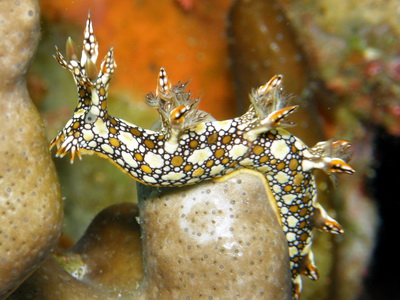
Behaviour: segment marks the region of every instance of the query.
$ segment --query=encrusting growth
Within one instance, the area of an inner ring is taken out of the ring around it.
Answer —
[[[80,159],[82,154],[97,154],[108,159],[134,179],[144,184],[155,186],[184,186],[223,176],[239,168],[249,168],[260,172],[265,176],[279,211],[281,224],[288,243],[293,282],[294,298],[299,298],[301,290],[301,280],[299,275],[303,274],[314,280],[319,277],[311,249],[313,227],[332,233],[343,233],[341,226],[331,218],[317,201],[315,177],[313,173],[314,169],[321,169],[331,176],[341,173],[351,174],[355,172],[348,163],[350,143],[342,140],[321,142],[311,148],[282,128],[294,125],[285,119],[296,110],[298,106],[286,106],[286,99],[282,92],[282,76],[276,75],[265,84],[250,93],[251,105],[247,112],[238,118],[218,122],[208,114],[198,109],[199,99],[192,99],[190,93],[185,92],[186,83],[172,85],[164,68],[160,69],[155,94],[148,94],[147,103],[158,110],[160,117],[159,131],[148,130],[109,115],[107,111],[107,94],[110,81],[116,69],[112,48],[106,55],[97,71],[98,42],[94,36],[92,22],[89,16],[85,28],[82,54],[79,61],[76,49],[71,39],[67,41],[67,60],[57,49],[56,58],[60,65],[69,70],[73,75],[78,90],[78,104],[72,117],[50,145],[57,147],[57,156],[62,157],[70,151],[72,163],[76,154]]]

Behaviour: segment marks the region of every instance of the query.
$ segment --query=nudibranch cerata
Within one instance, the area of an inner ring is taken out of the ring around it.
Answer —
[[[154,186],[183,186],[222,176],[240,168],[249,168],[260,172],[265,176],[279,211],[282,228],[287,238],[293,282],[294,299],[298,299],[301,291],[301,280],[299,275],[303,274],[314,280],[319,277],[311,249],[313,228],[337,234],[343,233],[341,226],[331,218],[317,201],[316,184],[313,170],[321,169],[331,176],[341,173],[353,174],[354,170],[348,163],[350,143],[344,140],[321,142],[311,148],[283,128],[293,125],[286,119],[298,106],[286,106],[287,98],[283,95],[282,76],[276,75],[265,84],[250,93],[251,105],[245,115],[229,120],[217,121],[208,114],[198,109],[198,99],[192,99],[190,93],[185,92],[186,84],[180,83],[172,85],[164,68],[160,68],[155,94],[148,94],[147,103],[158,110],[160,117],[159,130],[148,130],[109,115],[107,109],[107,96],[109,84],[116,68],[112,49],[108,52],[97,71],[98,43],[94,34],[92,22],[89,16],[85,28],[82,54],[79,60],[74,43],[68,38],[66,49],[68,60],[57,49],[55,57],[59,64],[72,73],[78,91],[78,104],[71,118],[49,146],[57,146],[57,156],[62,157],[70,151],[72,163],[76,155],[95,153],[110,160],[131,177],[141,183]]]

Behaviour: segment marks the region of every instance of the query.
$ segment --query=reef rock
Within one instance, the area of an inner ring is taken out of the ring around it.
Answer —
[[[39,25],[39,1],[27,1],[5,1],[1,3],[0,18],[0,125],[0,267],[0,298],[2,299],[12,292],[25,278],[31,274],[48,255],[58,239],[62,228],[62,206],[58,180],[55,171],[48,149],[48,144],[40,116],[31,101],[26,87],[25,76],[28,67],[34,55],[40,34]]]

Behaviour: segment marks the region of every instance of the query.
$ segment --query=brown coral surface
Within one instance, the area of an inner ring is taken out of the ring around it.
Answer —
[[[97,216],[81,240],[69,251],[65,253],[63,265],[73,276],[64,271],[52,258],[28,279],[10,299],[78,299],[194,299],[290,299],[292,295],[287,243],[277,218],[275,204],[269,201],[269,191],[262,175],[253,171],[243,170],[215,181],[209,181],[190,187],[167,189],[158,189],[141,186],[139,194],[140,215],[137,219],[141,227],[142,237],[144,274],[140,265],[139,230],[135,217],[138,213],[134,204],[119,204],[106,209]]]
[[[5,1],[1,3],[0,18],[0,125],[0,283],[0,298],[4,298],[14,290],[39,264],[47,256],[59,237],[62,223],[62,207],[58,181],[48,148],[43,126],[39,114],[29,98],[25,80],[25,74],[35,52],[39,37],[39,5],[37,1],[30,1]]]

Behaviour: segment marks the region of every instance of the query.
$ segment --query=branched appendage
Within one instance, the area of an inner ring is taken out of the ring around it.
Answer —
[[[246,138],[252,140],[257,139],[260,134],[267,132],[278,127],[282,128],[287,127],[294,126],[294,124],[290,122],[286,122],[287,117],[298,109],[298,106],[293,106],[285,107],[286,97],[282,92],[283,88],[282,84],[283,80],[283,75],[274,75],[266,84],[261,86],[250,94],[251,105],[248,114],[252,114],[254,126],[252,129],[245,133]]]
[[[190,93],[185,91],[187,84],[178,82],[178,84],[174,85],[170,82],[169,77],[165,69],[161,68],[158,76],[155,94],[149,93],[147,96],[147,104],[157,109],[160,115],[162,124],[162,131],[165,131],[169,143],[176,144],[178,141],[182,132],[203,122],[210,122],[215,120],[211,115],[198,109],[199,99],[192,99]]]
[[[69,152],[71,153],[71,164],[74,160],[75,154],[81,159],[81,151],[87,150],[88,154],[92,150],[81,147],[80,139],[90,140],[92,127],[100,130],[99,134],[105,134],[100,131],[105,128],[104,121],[108,119],[107,106],[107,96],[109,83],[115,71],[116,65],[113,55],[113,49],[110,50],[102,61],[99,72],[97,71],[96,62],[98,55],[98,43],[93,31],[93,26],[89,15],[84,33],[84,39],[82,52],[80,62],[78,57],[76,47],[71,38],[68,39],[66,45],[68,62],[63,56],[56,47],[55,58],[60,65],[72,73],[78,92],[78,104],[75,109],[73,116],[69,121],[64,128],[50,144],[50,149],[55,146],[58,148],[56,156],[63,157]]]
[[[67,60],[57,49],[56,56],[58,63],[73,74],[78,93],[78,104],[71,119],[50,145],[58,148],[56,155],[61,157],[70,152],[72,163],[76,154],[94,153],[106,158],[115,164],[124,172],[141,183],[154,186],[179,186],[192,184],[222,176],[240,168],[249,168],[259,171],[265,176],[279,212],[282,228],[287,238],[293,282],[294,299],[299,299],[301,290],[301,273],[314,280],[318,278],[318,272],[314,263],[311,249],[313,228],[337,234],[343,233],[343,229],[322,207],[317,201],[314,169],[321,169],[332,177],[340,173],[353,174],[355,170],[348,164],[350,143],[344,140],[321,142],[310,148],[282,127],[294,126],[286,119],[298,106],[286,106],[287,98],[283,93],[282,76],[277,75],[250,94],[251,106],[243,116],[225,121],[216,121],[208,114],[197,109],[199,99],[192,99],[190,93],[185,91],[186,84],[172,84],[165,69],[161,68],[158,76],[155,94],[148,94],[147,103],[159,111],[161,128],[156,131],[145,129],[109,115],[107,111],[107,96],[109,84],[116,67],[112,48],[103,60],[98,72],[96,66],[98,44],[93,32],[92,21],[88,18],[84,34],[83,50],[79,61],[75,45],[70,38],[67,42]]]

